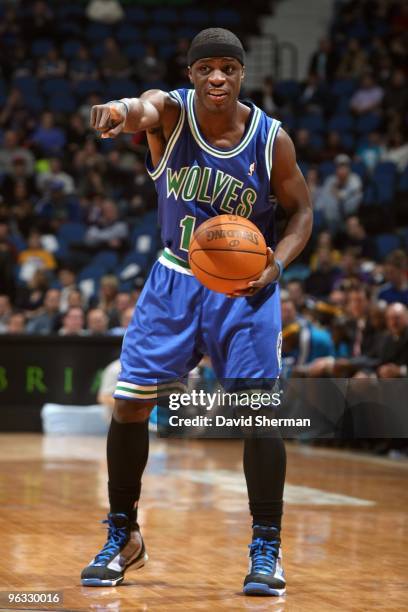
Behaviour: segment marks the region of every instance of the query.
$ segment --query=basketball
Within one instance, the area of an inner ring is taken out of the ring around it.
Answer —
[[[189,249],[189,264],[194,275],[206,288],[222,293],[229,293],[247,288],[248,282],[259,278],[267,263],[267,248],[264,237],[258,228],[250,221],[243,217],[225,214],[213,217],[201,224],[193,236]]]

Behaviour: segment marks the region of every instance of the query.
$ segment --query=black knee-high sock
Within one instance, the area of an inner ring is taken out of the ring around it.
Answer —
[[[253,438],[247,438],[244,442],[244,471],[247,484],[250,511],[253,518],[253,525],[266,525],[281,528],[281,520],[283,509],[283,493],[286,471],[286,452],[284,441],[277,431],[275,437]]]
[[[107,456],[109,480],[108,484],[110,511],[116,513],[124,513],[130,515],[140,497],[141,483],[141,478],[147,462],[149,445],[148,421],[135,423],[119,423],[112,418],[107,440]]]

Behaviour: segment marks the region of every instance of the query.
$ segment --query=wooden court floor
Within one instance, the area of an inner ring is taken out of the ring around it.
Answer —
[[[240,593],[247,566],[247,546],[250,534],[246,495],[241,469],[240,441],[171,441],[152,439],[150,463],[144,481],[144,490],[140,516],[150,560],[144,569],[129,572],[124,584],[116,588],[84,588],[79,583],[80,571],[104,543],[106,527],[99,523],[106,510],[105,444],[103,438],[48,438],[33,434],[1,434],[0,439],[0,610],[16,609],[5,603],[4,591],[62,591],[64,599],[58,610],[131,611],[260,610],[304,612],[407,610],[408,552],[408,463],[288,444],[288,471],[283,539],[288,588],[285,598],[247,598]],[[48,607],[19,604],[18,609],[52,609]]]

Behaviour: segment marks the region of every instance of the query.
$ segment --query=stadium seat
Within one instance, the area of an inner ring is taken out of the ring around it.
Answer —
[[[176,45],[172,43],[168,44],[160,45],[160,46],[158,50],[158,54],[160,58],[166,60],[168,59],[175,53],[176,49]]]
[[[111,27],[100,23],[91,23],[86,29],[85,33],[86,37],[91,43],[94,42],[102,41],[107,38],[111,36],[113,32]]]
[[[64,58],[69,60],[74,58],[76,55],[78,51],[81,46],[81,42],[78,40],[74,39],[70,39],[65,42],[62,46],[62,51]]]
[[[313,135],[313,132],[323,132],[325,129],[325,122],[320,114],[312,114],[306,115],[300,118],[298,128],[307,130],[311,132],[311,135]]]
[[[298,165],[304,177],[305,175],[305,178],[309,169],[309,164],[303,161],[298,161]]]
[[[346,132],[353,131],[354,127],[354,120],[352,115],[348,114],[337,114],[332,116],[328,123],[328,130],[331,131]]]
[[[392,251],[400,248],[401,244],[399,236],[394,234],[388,233],[376,236],[375,241],[377,256],[381,261]]]
[[[331,88],[331,92],[333,96],[340,97],[350,97],[354,92],[356,88],[357,84],[354,79],[339,79],[334,81]]]
[[[133,60],[137,60],[141,58],[145,55],[146,48],[144,44],[140,42],[134,42],[126,47],[125,52],[128,59]],[[160,52],[160,48],[159,48],[159,54]]]
[[[353,172],[359,175],[362,180],[366,179],[367,172],[367,168],[364,162],[360,161],[355,161],[357,162],[352,162],[351,167],[352,172]]]
[[[341,144],[344,148],[346,150],[350,150],[354,149],[355,145],[355,139],[353,134],[349,132],[342,132],[341,130],[340,134],[340,138]]]
[[[381,122],[381,118],[378,114],[374,113],[368,113],[359,117],[356,122],[356,127],[355,125],[356,131],[360,134],[366,134],[379,128]]]
[[[17,88],[23,95],[27,100],[32,96],[39,96],[38,80],[34,77],[28,76],[22,77],[16,77],[13,81],[13,87]]]
[[[54,45],[51,39],[43,38],[42,39],[38,39],[34,41],[31,47],[31,53],[36,57],[41,57],[45,56],[48,52]]]
[[[239,12],[235,10],[231,9],[219,9],[214,11],[213,21],[216,26],[223,27],[235,27],[239,26],[241,22],[241,18]]]
[[[335,166],[334,162],[330,161],[326,161],[319,164],[319,174],[322,180],[325,180],[329,175],[334,174],[335,170]]]
[[[381,204],[388,204],[392,202],[394,198],[396,187],[396,182],[397,174],[395,165],[391,162],[380,162],[376,167],[373,174],[372,179],[376,189],[378,202]]]
[[[47,105],[49,110],[56,113],[74,113],[77,108],[77,103],[75,97],[71,93],[61,92],[57,92],[49,96]]]
[[[172,8],[162,7],[154,10],[151,16],[153,21],[157,24],[174,24],[179,22],[179,18],[178,14],[176,10]]]
[[[124,78],[112,78],[108,80],[107,85],[105,92],[109,99],[119,99],[123,97],[128,97],[137,96],[139,92],[139,88],[137,86],[134,81]]]
[[[137,41],[141,39],[141,33],[140,29],[136,27],[129,24],[123,23],[116,31],[116,37],[119,43],[124,44],[132,44]]]
[[[118,264],[119,257],[114,251],[104,250],[94,256],[92,260],[90,265],[96,267],[100,267],[104,269],[106,273],[111,272],[115,269]]]
[[[63,242],[68,245],[73,242],[79,242],[83,240],[86,231],[86,227],[83,223],[68,222],[63,224],[62,224],[58,230],[57,235],[58,240]]]
[[[168,43],[171,42],[172,37],[170,29],[166,27],[160,25],[156,25],[147,29],[146,34],[146,39],[150,41],[151,43],[156,44]]]
[[[85,79],[80,81],[76,84],[75,93],[81,97],[85,97],[94,92],[98,93],[102,93],[104,91],[104,87],[102,82],[97,80],[89,80]]]
[[[186,8],[182,13],[182,21],[187,24],[193,24],[201,28],[202,28],[209,24],[211,20],[208,11],[204,9],[194,8]]]
[[[42,81],[41,89],[43,94],[50,96],[55,94],[68,95],[71,93],[71,83],[67,79],[61,78],[50,78]]]
[[[408,192],[408,165],[404,170],[400,176],[398,183],[398,191],[403,193]]]
[[[315,151],[321,151],[323,148],[324,144],[324,140],[322,136],[322,135],[317,132],[312,132],[310,135],[310,147]]]
[[[283,80],[277,83],[276,90],[276,94],[283,98],[286,101],[295,101],[298,97],[300,93],[300,86],[298,82],[294,80]]]
[[[125,20],[131,23],[136,24],[145,24],[148,20],[148,15],[146,10],[139,6],[130,6],[125,8]]]

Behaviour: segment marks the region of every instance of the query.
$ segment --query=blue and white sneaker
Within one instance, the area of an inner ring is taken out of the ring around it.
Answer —
[[[148,559],[138,524],[125,514],[119,513],[110,513],[107,520],[103,522],[108,524],[108,540],[102,549],[90,563],[81,573],[81,583],[85,586],[117,586],[123,581],[125,570],[131,566],[135,569],[144,566]]]
[[[284,594],[286,589],[286,584],[284,572],[282,565],[282,554],[280,546],[280,535],[278,530],[273,527],[254,525],[253,530],[253,538],[252,542],[249,546],[250,552],[249,570],[244,582],[243,592],[247,595],[261,595],[280,596]]]

